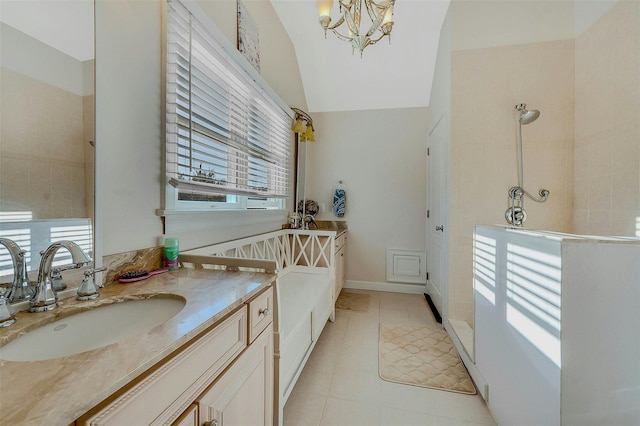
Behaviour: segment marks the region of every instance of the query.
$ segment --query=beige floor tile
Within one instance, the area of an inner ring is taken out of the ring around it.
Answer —
[[[291,394],[284,408],[284,426],[319,426],[326,399],[326,394],[317,394],[310,392],[301,392],[296,389]]]
[[[300,375],[292,392],[298,391],[308,393],[321,394],[327,396],[329,393],[334,372],[334,370],[323,368],[312,362],[311,361],[311,357]]]
[[[422,412],[385,407],[380,407],[380,425],[407,426],[443,425],[452,423],[446,423],[451,419],[444,419],[435,415]]]
[[[346,342],[344,344],[343,350],[338,358],[337,367],[347,370],[350,369],[358,369],[377,374],[378,370],[378,354],[377,341],[372,345],[368,345]]]
[[[335,370],[329,393],[331,397],[376,403],[379,399],[379,377],[366,370],[345,368],[340,367]]]
[[[378,344],[380,323],[406,323],[426,325],[438,325],[430,311],[423,295],[406,295],[382,292],[368,292],[371,296],[371,304],[369,313],[336,310],[336,323],[328,322],[285,407],[284,421],[286,425],[388,425],[392,426],[417,425],[496,425],[480,395],[468,395],[388,382],[378,378]]]
[[[430,326],[442,326],[437,323],[432,313],[428,311],[423,308],[408,308],[409,322],[410,324]]]
[[[364,402],[328,397],[325,405],[323,415],[321,421],[321,426],[366,426],[379,425],[379,408],[374,404]]]
[[[387,324],[410,323],[409,311],[405,308],[403,309],[381,309],[380,314],[380,323]]]

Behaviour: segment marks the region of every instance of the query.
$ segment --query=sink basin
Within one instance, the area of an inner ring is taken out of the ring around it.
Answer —
[[[171,318],[180,312],[186,303],[184,299],[171,297],[154,297],[107,304],[60,319],[31,330],[0,348],[0,359],[11,361],[36,361],[59,358],[99,348],[145,332]]]

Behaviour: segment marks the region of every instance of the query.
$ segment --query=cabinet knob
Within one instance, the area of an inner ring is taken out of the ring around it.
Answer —
[[[259,310],[259,314],[263,315],[268,316],[269,314],[270,313],[268,308],[264,308]]]
[[[215,419],[211,421],[207,421],[202,425],[205,426],[218,426],[218,421]]]

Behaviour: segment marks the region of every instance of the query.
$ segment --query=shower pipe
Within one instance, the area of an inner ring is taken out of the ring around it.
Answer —
[[[549,195],[549,191],[545,189],[540,189],[539,194],[540,198],[533,195],[524,189],[523,176],[523,153],[522,130],[522,125],[526,125],[531,123],[537,119],[540,115],[539,110],[526,110],[526,103],[516,104],[515,109],[520,112],[519,123],[518,154],[518,186],[511,187],[508,192],[509,197],[511,201],[511,205],[505,213],[505,217],[508,223],[517,226],[522,226],[527,217],[526,211],[524,209],[524,196],[526,195],[534,201],[540,203],[547,201]]]

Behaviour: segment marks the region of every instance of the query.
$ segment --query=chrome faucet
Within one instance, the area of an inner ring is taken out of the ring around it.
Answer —
[[[11,303],[23,300],[28,300],[33,296],[34,291],[29,282],[27,271],[26,255],[26,251],[21,249],[14,241],[7,238],[0,238],[0,243],[7,248],[12,260],[14,271],[14,279],[10,290],[6,297],[7,300]]]
[[[30,299],[30,312],[39,312],[48,311],[54,309],[58,306],[57,302],[58,298],[56,293],[53,288],[51,276],[53,259],[57,251],[61,248],[67,249],[71,255],[73,264],[72,268],[79,268],[92,260],[75,242],[67,240],[62,240],[51,244],[48,248],[41,252],[42,257],[40,263],[37,282],[34,296]]]

